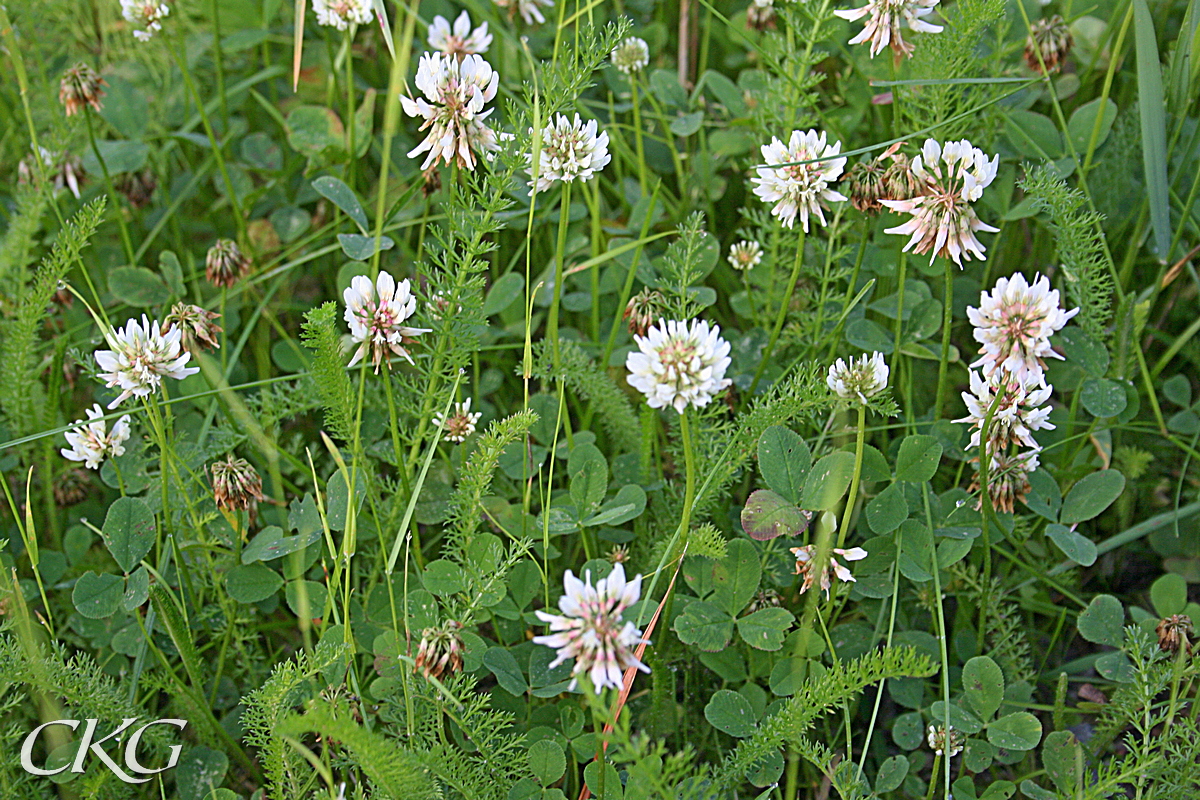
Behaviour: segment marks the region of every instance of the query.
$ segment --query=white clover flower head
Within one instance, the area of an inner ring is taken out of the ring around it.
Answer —
[[[134,38],[145,43],[156,33],[162,29],[160,21],[170,14],[170,8],[167,4],[153,0],[121,0],[122,17],[138,29],[133,31]]]
[[[510,18],[519,13],[527,25],[540,24],[546,21],[539,7],[554,8],[554,0],[495,0],[496,6],[508,11]]]
[[[389,350],[413,364],[412,358],[403,345],[410,342],[412,338],[430,330],[405,326],[401,324],[415,312],[417,303],[415,296],[411,293],[409,280],[405,279],[397,284],[389,272],[381,269],[375,282],[364,276],[355,276],[342,295],[346,304],[344,319],[348,323],[353,341],[360,345],[347,367],[352,367],[371,352],[376,375]]]
[[[577,180],[584,182],[590,179],[612,160],[608,151],[609,135],[605,132],[597,133],[597,120],[590,120],[585,124],[577,113],[572,120],[559,113],[556,119],[542,130],[539,166],[536,182],[536,191],[546,191],[557,181],[571,182]],[[527,170],[532,177],[534,173],[532,165]],[[532,179],[528,185],[534,186]]]
[[[627,382],[645,395],[650,408],[673,408],[681,415],[689,405],[698,408],[708,405],[716,394],[732,384],[724,375],[731,362],[729,343],[719,336],[720,327],[697,319],[690,322],[660,320],[657,326],[651,326],[645,336],[633,336],[640,351],[629,353],[626,360]]]
[[[734,269],[741,271],[748,270],[761,263],[763,250],[761,246],[757,241],[743,240],[731,246],[726,259]]]
[[[446,417],[440,410],[434,415],[434,425],[444,430],[446,439],[458,443],[465,441],[476,430],[476,426],[481,416],[481,412],[470,412],[472,398],[468,398],[464,401],[455,403],[453,413]]]
[[[495,151],[498,147],[496,133],[483,122],[494,110],[483,108],[496,94],[500,77],[481,56],[473,54],[463,56],[449,55],[438,52],[422,54],[415,82],[423,97],[400,97],[401,106],[409,116],[424,118],[419,130],[430,129],[426,138],[407,155],[413,158],[424,152],[429,152],[420,169],[427,169],[441,160],[448,165],[456,159],[461,167],[473,170],[476,164],[475,153]]]
[[[447,55],[461,56],[485,53],[494,38],[488,31],[488,25],[486,21],[472,31],[469,13],[464,9],[456,19],[452,27],[447,19],[439,15],[434,17],[433,22],[429,27],[427,40],[430,47]]]
[[[560,616],[540,610],[535,612],[539,618],[550,624],[551,634],[532,638],[534,643],[546,645],[557,650],[557,658],[549,665],[551,669],[574,657],[573,676],[587,675],[597,695],[606,687],[621,688],[625,669],[636,668],[648,674],[649,668],[634,655],[633,647],[648,643],[632,623],[622,621],[622,611],[638,601],[642,578],[639,574],[631,581],[626,581],[623,564],[615,563],[609,575],[592,585],[590,569],[581,581],[568,569],[564,576],[564,593],[559,602]],[[577,684],[577,676],[568,687],[573,690]]]
[[[18,162],[18,183],[22,185],[36,183],[41,176],[35,160],[39,157],[46,168],[45,173],[48,178],[52,179],[55,192],[68,188],[77,200],[81,197],[80,187],[86,178],[81,159],[65,151],[55,154],[43,147],[39,146],[36,155],[32,152]]]
[[[627,75],[639,72],[649,64],[649,50],[648,45],[643,39],[636,37],[628,37],[619,43],[611,54],[612,63],[617,70]]]
[[[1047,419],[1052,409],[1043,406],[1051,395],[1053,387],[1045,385],[1030,374],[1023,381],[1008,373],[998,372],[987,378],[982,377],[976,370],[970,370],[970,391],[961,394],[968,411],[968,416],[953,421],[971,423],[972,431],[969,447],[978,447],[989,409],[996,403],[991,422],[988,449],[989,453],[1004,453],[1012,442],[1016,442],[1035,451],[1040,448],[1032,435],[1034,431],[1055,428]]]
[[[847,583],[856,581],[849,569],[838,561],[836,556],[840,556],[847,561],[857,561],[865,558],[869,554],[863,548],[857,547],[846,549],[836,547],[831,549],[828,563],[821,571],[820,586],[829,600],[832,586],[831,570],[838,580]],[[796,557],[795,574],[804,576],[800,591],[801,595],[810,589],[814,579],[813,562],[817,554],[817,545],[811,544],[789,549]]]
[[[97,374],[110,387],[119,386],[123,391],[107,408],[114,408],[130,396],[146,397],[158,388],[164,376],[180,379],[199,372],[199,368],[186,366],[192,355],[182,346],[182,330],[176,325],[169,326],[164,330],[158,321],[151,322],[143,313],[141,323],[132,318],[127,321],[125,328],[116,330],[107,337],[111,350],[97,350],[94,354],[97,364],[104,371]]]
[[[1050,289],[1049,279],[1038,273],[1030,284],[1020,272],[1009,278],[1000,278],[991,292],[981,292],[980,308],[968,307],[967,315],[974,328],[974,338],[982,345],[979,358],[971,367],[981,367],[986,377],[1001,371],[1011,374],[1021,383],[1029,376],[1035,376],[1037,382],[1044,382],[1044,357],[1063,358],[1050,347],[1049,338],[1079,312],[1079,308],[1066,311],[1060,308],[1059,291]]]
[[[843,399],[867,403],[869,399],[887,387],[889,373],[889,368],[881,352],[875,351],[869,357],[865,354],[857,359],[851,357],[848,362],[840,358],[830,366],[826,382],[830,389]]]
[[[886,47],[890,45],[896,57],[911,56],[915,46],[903,39],[901,28],[902,23],[914,32],[940,33],[944,28],[921,19],[932,13],[940,0],[869,0],[866,6],[855,9],[833,11],[838,17],[851,21],[869,17],[862,31],[850,40],[849,45],[870,42],[870,56],[873,58]]]
[[[981,222],[971,205],[981,197],[984,189],[995,179],[999,155],[989,160],[984,152],[966,140],[941,144],[932,139],[926,139],[921,153],[911,161],[911,173],[921,186],[919,195],[901,200],[880,199],[882,204],[895,211],[913,215],[910,220],[885,232],[912,236],[904,248],[905,252],[912,249],[915,254],[932,253],[930,263],[939,255],[949,258],[962,268],[962,258],[985,260],[985,248],[974,235],[974,231],[997,232],[996,228]]]
[[[807,133],[794,129],[786,146],[777,138],[773,137],[771,143],[760,147],[764,162],[769,166],[759,167],[752,182],[758,184],[753,191],[765,202],[775,204],[770,213],[780,219],[785,227],[791,228],[799,214],[803,230],[808,233],[810,215],[815,215],[822,225],[827,224],[822,210],[827,202],[844,201],[848,198],[828,187],[843,173],[847,159],[836,155],[840,152],[841,142],[826,145],[826,133],[810,129]],[[794,162],[812,161],[803,165]]]
[[[372,22],[374,14],[371,0],[313,0],[313,9],[319,25],[330,26],[342,31],[346,30],[351,24],[362,25]]]
[[[99,404],[95,404],[85,411],[89,421],[85,424],[83,420],[77,420],[77,426],[67,431],[64,435],[70,447],[61,449],[60,453],[70,461],[83,462],[88,469],[98,469],[106,457],[123,455],[125,451],[123,443],[129,438],[131,417],[127,414],[120,417],[109,432],[106,423],[102,418],[104,413]]]
[[[944,755],[948,758],[952,758],[962,752],[965,742],[965,737],[963,733],[957,730],[952,726],[946,727],[941,724],[930,724],[927,729],[927,741],[930,748],[934,750],[937,755]]]

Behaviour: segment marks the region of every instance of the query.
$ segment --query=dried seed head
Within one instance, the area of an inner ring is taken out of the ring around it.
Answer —
[[[230,287],[250,270],[251,263],[248,257],[243,254],[236,242],[228,239],[219,239],[209,250],[206,257],[206,279],[216,287]]]
[[[67,471],[56,480],[53,487],[53,492],[56,504],[60,507],[71,506],[83,501],[89,495],[91,484],[89,474],[86,469],[76,468]]]
[[[236,458],[231,455],[224,460],[215,462],[210,467],[214,498],[218,507],[226,511],[246,510],[259,501],[265,500],[262,494],[262,480],[252,465],[244,459]]]
[[[135,209],[140,209],[148,205],[157,186],[156,178],[152,170],[148,168],[140,172],[133,172],[123,173],[114,180],[114,188],[123,194]]]
[[[224,330],[213,321],[221,316],[198,306],[181,302],[174,305],[162,324],[162,330],[164,335],[172,325],[177,325],[182,330],[184,346],[190,351],[195,352],[197,348],[204,349],[210,348],[217,349],[220,345],[217,337]]]
[[[1047,73],[1055,73],[1059,72],[1073,44],[1073,37],[1067,24],[1061,15],[1054,15],[1048,18],[1039,20],[1031,25],[1030,33],[1027,39],[1024,53],[1026,62],[1030,69],[1036,72],[1042,72],[1042,67],[1038,59],[1039,51]]]
[[[879,198],[888,196],[885,180],[885,167],[879,158],[856,163],[850,167],[844,178],[850,201],[854,208],[864,213],[874,215],[882,209]]]
[[[418,672],[428,678],[438,678],[449,668],[451,673],[461,671],[463,666],[462,656],[464,645],[460,632],[462,628],[462,624],[454,620],[448,620],[440,627],[430,627],[423,630],[422,637],[414,662],[414,672]]]
[[[85,105],[89,105],[98,113],[102,108],[100,101],[105,95],[103,88],[106,84],[103,78],[85,63],[79,63],[65,72],[60,83],[59,101],[63,104],[66,116],[70,117],[79,111]]]
[[[911,166],[911,161],[908,156],[901,153],[894,153],[890,155],[891,163],[885,170],[883,176],[884,188],[883,199],[900,200],[909,199],[923,192],[925,184],[914,173]]]
[[[643,336],[662,311],[664,297],[660,292],[644,289],[639,293],[631,298],[627,304],[624,316],[628,321],[629,330],[631,334]]]
[[[1193,645],[1190,639],[1195,633],[1192,621],[1188,615],[1176,614],[1163,619],[1159,623],[1156,628],[1160,649],[1165,652],[1177,653],[1182,645],[1189,657],[1193,651]]]

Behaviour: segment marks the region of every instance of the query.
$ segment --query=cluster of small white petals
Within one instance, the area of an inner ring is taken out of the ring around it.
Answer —
[[[388,271],[381,270],[374,284],[365,276],[355,276],[343,294],[346,307],[343,317],[350,327],[352,340],[360,345],[348,366],[353,366],[371,352],[376,374],[388,351],[413,363],[410,355],[403,345],[409,339],[430,330],[405,326],[400,324],[415,313],[417,302],[406,279],[397,284]]]
[[[897,57],[910,56],[914,49],[913,45],[902,38],[901,23],[914,32],[938,33],[943,30],[942,26],[935,25],[921,19],[932,13],[940,0],[868,0],[867,5],[856,9],[834,11],[838,17],[851,21],[869,17],[862,31],[856,36],[849,40],[849,45],[870,42],[870,54],[872,58],[889,45]]]
[[[468,398],[464,401],[455,403],[453,413],[445,417],[441,411],[435,413],[434,424],[444,430],[446,439],[459,443],[463,442],[476,430],[476,426],[481,416],[481,412],[470,412],[472,398]]]
[[[130,396],[144,397],[157,390],[164,376],[181,379],[200,371],[195,367],[185,367],[192,355],[182,346],[182,330],[176,325],[167,326],[165,332],[158,321],[151,322],[144,313],[140,325],[137,319],[128,320],[125,328],[116,330],[109,338],[110,350],[99,350],[93,355],[102,371],[98,375],[110,387],[119,386],[123,391],[107,408],[114,408]]]
[[[843,399],[867,403],[869,398],[881,392],[887,385],[890,370],[881,352],[875,351],[869,357],[865,354],[857,359],[851,357],[848,363],[840,357],[829,369],[826,382],[830,389]]]
[[[643,39],[636,37],[628,37],[618,44],[611,54],[612,63],[617,70],[627,75],[641,71],[649,64],[649,49],[647,44]]]
[[[494,110],[483,108],[496,94],[500,77],[481,56],[473,54],[462,56],[437,53],[422,54],[415,82],[423,97],[400,97],[401,106],[409,116],[424,118],[419,130],[430,129],[426,138],[407,155],[413,158],[424,152],[429,152],[421,168],[427,169],[442,159],[447,165],[456,159],[461,167],[473,170],[476,164],[475,152],[493,152],[497,147],[497,134],[483,122]]]
[[[826,133],[810,129],[806,132],[794,130],[786,146],[775,136],[770,143],[760,148],[766,166],[759,167],[752,182],[758,184],[753,191],[765,202],[775,204],[770,212],[782,221],[785,227],[792,228],[798,214],[804,231],[808,232],[810,215],[815,215],[822,225],[827,224],[822,210],[827,202],[848,200],[845,196],[828,187],[842,175],[847,159],[843,157],[833,157],[840,153],[841,142],[826,145]],[[796,164],[805,160],[813,163]]]
[[[542,132],[540,156],[536,179],[536,190],[540,192],[549,189],[555,181],[588,181],[612,160],[608,151],[609,135],[605,132],[597,133],[597,122],[591,119],[585,124],[577,113],[572,120],[560,114],[555,121],[545,127]],[[534,171],[532,165],[527,171],[533,177]]]
[[[551,634],[532,638],[534,643],[546,645],[557,650],[557,657],[548,667],[552,669],[570,659],[575,659],[572,676],[587,675],[597,695],[606,687],[622,688],[624,670],[635,668],[648,673],[650,669],[639,660],[632,651],[637,645],[648,643],[633,624],[622,620],[622,612],[639,599],[642,578],[640,574],[627,583],[622,563],[616,563],[608,576],[592,584],[590,571],[585,572],[584,581],[578,580],[569,569],[564,576],[564,593],[559,602],[560,616],[537,609],[537,617],[550,624]],[[570,690],[577,686],[577,677],[573,677]]]
[[[98,403],[85,411],[89,421],[85,424],[83,420],[77,420],[78,427],[73,428],[65,433],[66,440],[70,447],[60,449],[61,455],[72,461],[83,462],[88,469],[97,469],[106,457],[123,455],[125,451],[123,444],[130,436],[130,415],[124,415],[118,419],[109,433],[105,420],[101,419],[104,413]]]
[[[361,25],[369,23],[373,20],[373,9],[371,0],[313,0],[313,8],[319,25],[331,26],[339,30],[345,30],[352,24]]]
[[[148,41],[154,34],[162,29],[160,21],[171,13],[167,4],[153,0],[121,0],[122,15],[124,19],[138,28],[132,32],[136,39],[143,42]]]
[[[731,246],[728,253],[727,260],[733,268],[742,271],[747,270],[761,263],[762,257],[762,247],[757,241],[743,240]]]
[[[731,362],[729,343],[719,336],[719,326],[710,326],[706,321],[692,320],[690,327],[687,322],[660,320],[657,326],[650,326],[645,336],[633,336],[640,351],[629,353],[626,360],[627,382],[645,395],[650,408],[673,408],[682,415],[688,406],[699,407],[707,406],[716,394],[732,384],[724,375]]]
[[[989,433],[989,453],[1006,452],[1008,445],[1014,442],[1035,450],[1039,447],[1032,435],[1034,431],[1055,428],[1048,420],[1051,408],[1041,406],[1047,402],[1052,392],[1052,387],[1043,385],[1037,380],[1020,380],[1014,375],[996,372],[989,378],[981,377],[977,371],[970,370],[970,392],[963,392],[962,397],[967,407],[968,416],[954,421],[971,423],[972,431],[969,447],[978,447],[987,415],[995,403]]]
[[[456,19],[452,27],[447,19],[439,15],[434,17],[428,31],[428,43],[431,48],[448,55],[465,55],[485,53],[493,40],[492,36],[488,31],[488,25],[486,21],[472,31],[469,13],[464,10]]]
[[[539,6],[549,8],[554,7],[554,0],[494,0],[497,6],[508,11],[511,15],[515,13],[520,15],[527,25],[544,23],[545,19]]]
[[[832,583],[831,570],[837,579],[847,583],[856,581],[849,569],[837,560],[836,556],[840,556],[847,561],[857,561],[867,557],[867,551],[859,547],[844,549],[835,547],[831,549],[828,564],[821,569],[820,586],[829,600]],[[800,592],[802,594],[808,591],[814,580],[813,560],[815,559],[817,549],[814,544],[789,549],[796,557],[795,574],[804,576]]]
[[[1020,382],[1033,375],[1038,383],[1044,382],[1044,357],[1062,358],[1051,347],[1049,338],[1079,312],[1078,308],[1067,311],[1061,309],[1059,291],[1051,289],[1048,278],[1038,274],[1030,284],[1022,274],[1018,273],[1009,278],[1000,278],[991,292],[981,292],[980,308],[968,307],[967,315],[974,328],[974,338],[982,345],[979,358],[971,367],[981,367],[985,377],[1001,372],[1010,373]]]
[[[911,173],[920,186],[919,195],[901,200],[880,199],[880,203],[896,212],[912,214],[911,220],[884,232],[911,236],[903,251],[912,249],[915,254],[932,253],[931,262],[939,255],[949,258],[961,267],[963,258],[985,260],[985,249],[975,236],[976,231],[995,232],[999,230],[980,221],[971,204],[980,199],[984,190],[996,177],[999,155],[989,160],[985,153],[967,140],[942,144],[932,139],[926,139],[921,154],[911,160]]]

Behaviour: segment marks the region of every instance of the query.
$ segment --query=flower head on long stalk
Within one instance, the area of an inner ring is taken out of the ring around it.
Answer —
[[[583,182],[590,180],[612,160],[608,150],[609,137],[606,132],[597,132],[597,120],[588,120],[585,124],[577,113],[572,120],[561,114],[544,128],[541,135],[541,146],[536,188],[539,192],[548,190],[555,181],[572,182],[576,180]],[[532,165],[527,170],[532,177],[534,171]]]
[[[377,375],[388,351],[413,363],[410,355],[403,345],[417,336],[431,330],[409,327],[401,324],[415,312],[417,304],[416,297],[411,293],[409,280],[405,279],[397,284],[389,272],[381,270],[375,282],[364,276],[355,276],[343,294],[346,305],[344,317],[350,328],[352,339],[360,345],[348,366],[354,366],[370,352]]]
[[[151,322],[144,313],[140,325],[137,319],[130,319],[124,328],[113,332],[109,340],[112,350],[97,350],[94,356],[99,367],[104,371],[97,374],[110,387],[119,386],[123,391],[107,408],[114,408],[130,396],[145,397],[157,390],[164,376],[180,379],[199,372],[199,368],[185,366],[192,356],[182,345],[182,330],[173,324],[164,330],[157,321]]]
[[[104,79],[87,64],[81,62],[65,72],[60,83],[59,99],[63,106],[66,117],[72,116],[85,106],[90,106],[97,112],[102,111],[101,99],[106,95],[103,87],[107,85]]]
[[[849,561],[861,560],[868,555],[867,551],[859,547],[845,549],[835,547],[830,549],[829,562],[820,570],[820,588],[825,592],[827,601],[829,599],[832,585],[831,571],[838,580],[848,583],[856,581],[849,569],[838,561],[835,556],[840,556]],[[817,554],[817,546],[811,544],[789,549],[796,557],[795,574],[804,576],[800,591],[801,595],[809,590],[814,580],[814,560]]]
[[[414,98],[401,96],[400,101],[406,115],[424,118],[419,130],[430,129],[425,139],[407,155],[411,158],[425,152],[429,153],[420,169],[427,169],[441,160],[448,165],[455,160],[463,168],[473,170],[476,164],[476,154],[490,152],[498,147],[498,136],[484,121],[494,109],[484,109],[485,104],[495,98],[500,77],[480,55],[450,55],[437,52],[422,54],[415,82],[422,95]]]
[[[708,405],[716,394],[732,384],[730,379],[724,377],[731,360],[729,343],[719,336],[720,328],[698,320],[690,322],[660,320],[659,324],[648,329],[646,336],[634,336],[640,351],[628,353],[626,364],[628,371],[627,382],[645,395],[650,408],[672,407],[681,415],[689,405],[698,408]]]
[[[1044,357],[1063,358],[1051,348],[1049,338],[1079,312],[1078,308],[1066,311],[1059,307],[1059,291],[1051,289],[1048,278],[1039,274],[1030,284],[1020,272],[1009,278],[1000,278],[991,292],[981,292],[980,307],[967,307],[968,318],[974,327],[974,337],[981,345],[980,358],[970,365],[981,367],[985,376],[990,376],[999,371],[1010,373],[1020,382],[1032,375],[1037,382],[1044,382]]]
[[[870,356],[864,355],[857,359],[851,357],[848,363],[840,358],[830,366],[826,382],[830,389],[843,399],[865,403],[871,398],[886,388],[890,371],[881,352],[873,352]]]
[[[604,687],[621,688],[624,671],[632,667],[648,673],[650,669],[633,654],[633,647],[647,642],[631,622],[622,622],[622,612],[640,598],[641,575],[627,582],[623,565],[617,562],[607,577],[592,583],[591,572],[587,571],[582,582],[568,569],[564,577],[564,593],[559,602],[560,616],[540,610],[535,612],[539,618],[550,624],[551,634],[532,638],[534,643],[547,645],[557,650],[557,658],[549,665],[551,669],[571,658],[575,660],[572,676],[586,674],[598,695]],[[573,678],[570,688],[577,686],[577,680]]]
[[[136,39],[143,42],[148,41],[156,33],[162,29],[161,20],[167,17],[170,13],[170,7],[165,3],[154,0],[121,0],[122,15],[124,19],[139,28],[132,33]]]
[[[467,55],[485,53],[493,40],[493,36],[488,31],[488,22],[483,22],[472,31],[469,13],[464,9],[456,19],[452,27],[448,20],[440,15],[435,16],[429,28],[427,41],[430,47],[447,55],[453,55],[460,58]]]
[[[127,414],[120,417],[113,426],[111,431],[107,431],[107,424],[102,418],[104,413],[99,404],[94,404],[92,408],[85,410],[89,421],[77,420],[77,427],[68,430],[64,435],[70,447],[61,449],[60,453],[66,458],[72,461],[83,462],[88,469],[98,469],[106,457],[123,455],[125,451],[124,442],[130,437],[130,423],[131,417]]]
[[[770,212],[790,229],[799,215],[804,232],[808,232],[810,215],[816,217],[824,226],[826,222],[823,211],[826,202],[847,201],[845,196],[828,187],[841,176],[846,163],[846,158],[837,156],[841,147],[841,142],[826,143],[826,133],[810,129],[807,133],[794,129],[787,144],[773,136],[771,143],[761,146],[761,153],[766,166],[757,168],[757,177],[752,178],[755,193],[765,202],[774,204]]]
[[[313,9],[319,25],[330,26],[342,31],[347,30],[351,24],[364,25],[373,21],[373,8],[371,0],[313,0]]]
[[[873,59],[885,47],[890,46],[897,57],[911,56],[915,46],[903,39],[901,28],[902,23],[914,32],[941,33],[943,27],[927,22],[922,18],[931,15],[940,0],[870,0],[865,6],[855,9],[833,11],[836,15],[849,21],[855,21],[864,17],[869,17],[862,31],[850,40],[849,45],[870,42],[870,55]]]
[[[554,0],[495,0],[495,5],[508,11],[510,17],[519,14],[527,25],[540,24],[546,21],[541,11],[541,7],[549,8],[554,7]]]

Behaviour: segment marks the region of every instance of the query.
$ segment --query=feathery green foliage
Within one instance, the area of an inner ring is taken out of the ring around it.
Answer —
[[[314,351],[312,372],[325,412],[325,423],[331,433],[344,441],[352,441],[354,428],[353,389],[341,353],[339,337],[334,327],[338,308],[333,302],[328,302],[306,313],[302,338],[304,345]]]
[[[595,417],[605,429],[617,452],[637,452],[641,446],[639,422],[626,396],[608,373],[586,355],[580,347],[573,342],[565,341],[560,346],[561,371],[556,375],[553,371],[551,349],[546,341],[535,344],[535,357],[534,376],[547,382],[561,378],[573,392],[590,403]]]

